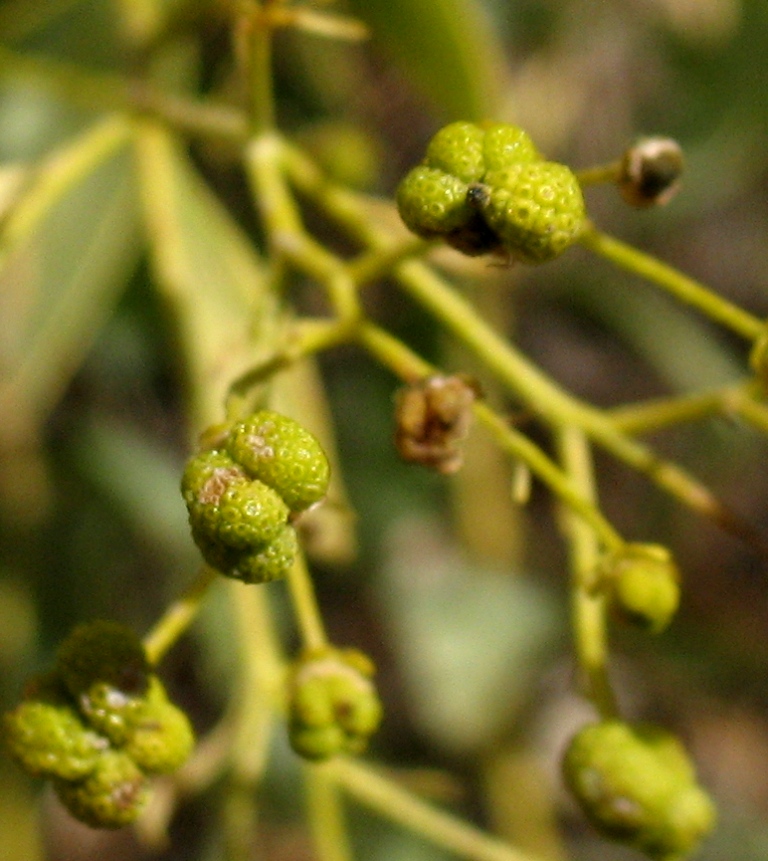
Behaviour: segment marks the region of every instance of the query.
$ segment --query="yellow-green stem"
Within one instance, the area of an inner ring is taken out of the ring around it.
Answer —
[[[309,650],[320,650],[326,647],[328,642],[321,614],[318,607],[313,584],[304,555],[300,553],[294,563],[287,577],[290,592],[294,611],[301,635],[303,646]]]
[[[608,651],[605,597],[596,589],[600,550],[596,534],[583,519],[575,516],[572,510],[564,510],[563,515],[563,527],[569,542],[572,577],[571,610],[576,659],[584,692],[605,720],[617,715],[617,705],[608,674]],[[583,495],[596,505],[597,499],[589,442],[581,431],[575,428],[564,428],[558,432],[558,445],[566,471]]]
[[[144,646],[150,665],[157,665],[164,655],[186,630],[200,610],[204,599],[213,582],[221,576],[216,570],[203,565],[197,577],[181,596],[169,606],[144,639]]]
[[[637,249],[591,226],[581,235],[580,243],[593,252],[609,260],[616,265],[650,281],[668,292],[680,301],[698,309],[709,318],[750,341],[756,340],[766,329],[763,321],[724,299],[702,284],[653,256]]]

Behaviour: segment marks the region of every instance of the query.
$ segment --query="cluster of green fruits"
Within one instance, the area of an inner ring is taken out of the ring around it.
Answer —
[[[292,522],[296,516],[321,500],[327,492],[330,470],[327,458],[316,438],[294,420],[272,411],[262,410],[216,434],[214,446],[189,458],[182,479],[182,493],[187,506],[193,538],[207,563],[228,576],[250,583],[261,583],[283,577],[292,566],[297,550],[297,537]]]
[[[323,760],[340,753],[357,754],[364,750],[370,737],[377,729],[382,717],[382,706],[372,681],[374,666],[367,656],[357,650],[328,647],[322,650],[310,651],[299,660],[292,673],[289,686],[289,741],[295,752],[306,759]]]
[[[194,733],[184,712],[170,702],[160,679],[151,671],[141,641],[132,630],[116,622],[96,621],[77,626],[60,645],[53,670],[31,681],[19,706],[4,716],[5,739],[13,756],[28,773],[50,779],[60,800],[76,818],[95,828],[119,828],[137,819],[149,795],[149,777],[176,771],[188,757],[194,744]]]
[[[715,810],[710,798],[697,782],[693,767],[680,742],[672,735],[656,727],[641,725],[632,726],[616,719],[586,725],[572,739],[564,754],[563,769],[565,780],[590,821],[605,836],[625,843],[643,852],[656,861],[675,861],[689,855],[714,826]]]
[[[453,247],[471,256],[489,253],[499,253],[528,263],[540,263],[556,257],[577,240],[586,223],[585,206],[580,184],[568,166],[545,160],[539,153],[527,133],[514,125],[495,123],[480,125],[468,122],[455,122],[441,129],[428,144],[424,161],[405,176],[397,189],[397,206],[407,228],[423,238],[440,238]]]

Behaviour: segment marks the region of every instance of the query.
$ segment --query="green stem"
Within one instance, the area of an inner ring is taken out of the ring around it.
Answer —
[[[154,666],[159,663],[163,656],[185,631],[200,611],[204,599],[213,582],[221,576],[216,570],[204,565],[197,577],[181,596],[169,606],[144,639],[144,647],[149,663]]]
[[[600,550],[596,534],[583,519],[573,516],[573,511],[565,510],[563,518],[563,526],[569,540],[571,569],[572,573],[571,611],[577,663],[581,673],[584,692],[605,720],[618,714],[616,699],[608,676],[608,651],[605,597],[596,589],[596,578],[600,557]],[[562,460],[569,475],[584,496],[596,505],[596,492],[590,447],[588,441],[582,432],[574,428],[563,428],[557,436]]]
[[[586,230],[580,239],[582,245],[618,266],[644,278],[664,289],[680,301],[695,307],[712,320],[723,325],[751,342],[755,340],[766,330],[763,321],[724,299],[705,286],[658,259],[604,233],[593,226]]]
[[[337,758],[326,766],[337,782],[360,803],[392,821],[397,823],[456,856],[474,861],[542,861],[519,850],[474,826],[457,819],[455,815],[433,806],[362,763],[344,758]]]
[[[306,764],[303,770],[305,781],[310,826],[312,830],[318,861],[353,861],[353,856],[346,819],[338,784],[332,779],[324,765]]]
[[[302,639],[304,648],[311,651],[324,649],[328,645],[328,641],[321,614],[318,607],[313,584],[303,553],[300,553],[290,571],[287,578],[293,606]]]

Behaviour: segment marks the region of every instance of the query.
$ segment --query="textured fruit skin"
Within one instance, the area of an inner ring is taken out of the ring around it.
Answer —
[[[102,756],[93,772],[80,781],[54,781],[54,788],[59,799],[75,818],[94,828],[116,829],[130,824],[138,817],[148,798],[149,786],[147,778],[126,752],[111,750]]]
[[[409,172],[397,188],[396,201],[402,220],[410,230],[425,239],[441,238],[449,245],[470,256],[493,253],[530,263],[542,263],[559,255],[580,236],[586,221],[583,196],[577,178],[566,166],[544,160],[526,132],[514,125],[499,123],[476,124],[457,121],[438,131],[428,144],[424,162]]]
[[[186,714],[169,700],[163,684],[157,677],[153,677],[149,690],[133,727],[133,731],[124,748],[128,755],[145,774],[159,774],[170,773],[178,769],[189,757],[195,742],[194,733]]]
[[[481,211],[485,219],[514,257],[527,262],[540,263],[557,257],[578,238],[584,227],[586,216],[583,196],[578,181],[568,167],[557,163],[540,161],[520,164],[487,173],[484,183],[490,190],[487,198],[481,202]]]
[[[486,132],[479,126],[471,122],[458,121],[445,126],[436,133],[428,143],[425,158],[425,164],[460,180],[465,184],[480,181],[486,169],[485,150]]]
[[[566,782],[594,826],[605,836],[627,843],[658,861],[671,861],[688,856],[714,826],[715,810],[708,796],[697,784],[693,768],[683,748],[674,736],[655,727],[629,725],[617,720],[588,724],[573,737],[564,755],[563,770]]]
[[[64,701],[59,702],[30,700],[20,703],[15,709],[3,716],[5,740],[12,755],[27,772],[36,777],[57,777],[66,780],[82,779],[94,770],[101,754],[108,746],[108,742],[96,732],[88,728],[74,708]]]
[[[617,615],[626,621],[653,633],[659,633],[667,627],[678,609],[680,598],[679,571],[667,549],[659,545],[636,543],[630,543],[609,558],[604,567],[604,578],[611,607]]]
[[[141,641],[131,629],[116,622],[101,620],[95,620],[76,627],[61,644],[57,653],[56,671],[68,691],[91,726],[117,744],[124,740],[147,688],[150,669]]]
[[[21,703],[2,717],[3,736],[11,754],[25,770],[36,776],[50,779],[59,798],[75,817],[92,827],[115,828],[129,824],[138,816],[149,794],[148,776],[176,770],[190,754],[195,736],[187,716],[171,703],[159,678],[152,672],[139,637],[128,628],[116,622],[96,621],[77,626],[61,643],[53,669],[28,683]]]
[[[293,674],[290,684],[289,707],[289,740],[294,751],[303,757],[312,760],[326,759],[340,753],[356,754],[362,752],[381,721],[382,707],[372,681],[373,667],[364,655],[354,650],[329,649],[317,653],[311,653],[302,659]]]
[[[330,475],[329,462],[318,440],[299,423],[288,417],[272,411],[264,410],[231,427],[227,442],[227,451],[252,479],[257,479],[276,491],[292,512],[303,511],[323,499],[327,492]]]

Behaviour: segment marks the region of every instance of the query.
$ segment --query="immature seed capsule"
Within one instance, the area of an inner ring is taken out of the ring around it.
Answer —
[[[133,730],[123,749],[145,774],[163,774],[175,771],[186,761],[194,745],[195,737],[189,720],[186,714],[169,700],[162,682],[157,677],[153,676],[147,693],[134,723]]]
[[[563,759],[563,771],[566,782],[592,824],[605,836],[631,845],[657,861],[681,859],[693,851],[714,826],[715,810],[709,797],[697,783],[693,768],[683,748],[674,736],[656,727],[631,726],[616,719],[588,725],[580,730],[569,743]]]
[[[86,777],[78,781],[55,780],[53,785],[59,799],[75,818],[94,828],[118,828],[126,826],[136,820],[146,803],[149,793],[149,781],[130,756],[124,751],[110,750],[101,756],[95,769]]]
[[[330,475],[329,462],[319,442],[312,434],[293,419],[275,412],[263,410],[234,425],[228,435],[227,452],[251,478],[261,481],[277,493],[293,513],[303,511],[323,499],[327,492]]]
[[[399,213],[406,226],[415,234],[425,239],[440,238],[462,230],[473,217],[474,213],[467,201],[467,185],[463,180],[440,169],[422,165],[411,170],[402,181],[397,189],[396,200]]]
[[[425,165],[440,170],[466,183],[479,182],[486,171],[485,151],[484,153],[486,131],[474,123],[460,121],[449,124],[438,131],[429,142],[426,152]]]
[[[484,184],[488,190],[484,196],[477,195],[480,210],[487,223],[499,237],[503,246],[517,259],[531,263],[545,262],[559,255],[577,240],[584,228],[586,220],[584,201],[579,182],[567,166],[556,163],[538,161],[519,164],[486,173]]]
[[[289,707],[289,742],[298,755],[314,760],[325,759],[340,753],[358,754],[364,750],[370,737],[378,727],[382,716],[381,704],[372,681],[373,665],[363,654],[354,650],[328,649],[321,652],[307,654],[297,665],[290,682]]]
[[[58,649],[55,671],[90,727],[107,736],[113,743],[120,744],[129,732],[133,720],[148,686],[150,668],[141,640],[133,630],[117,622],[101,620],[80,624],[67,636]]]

